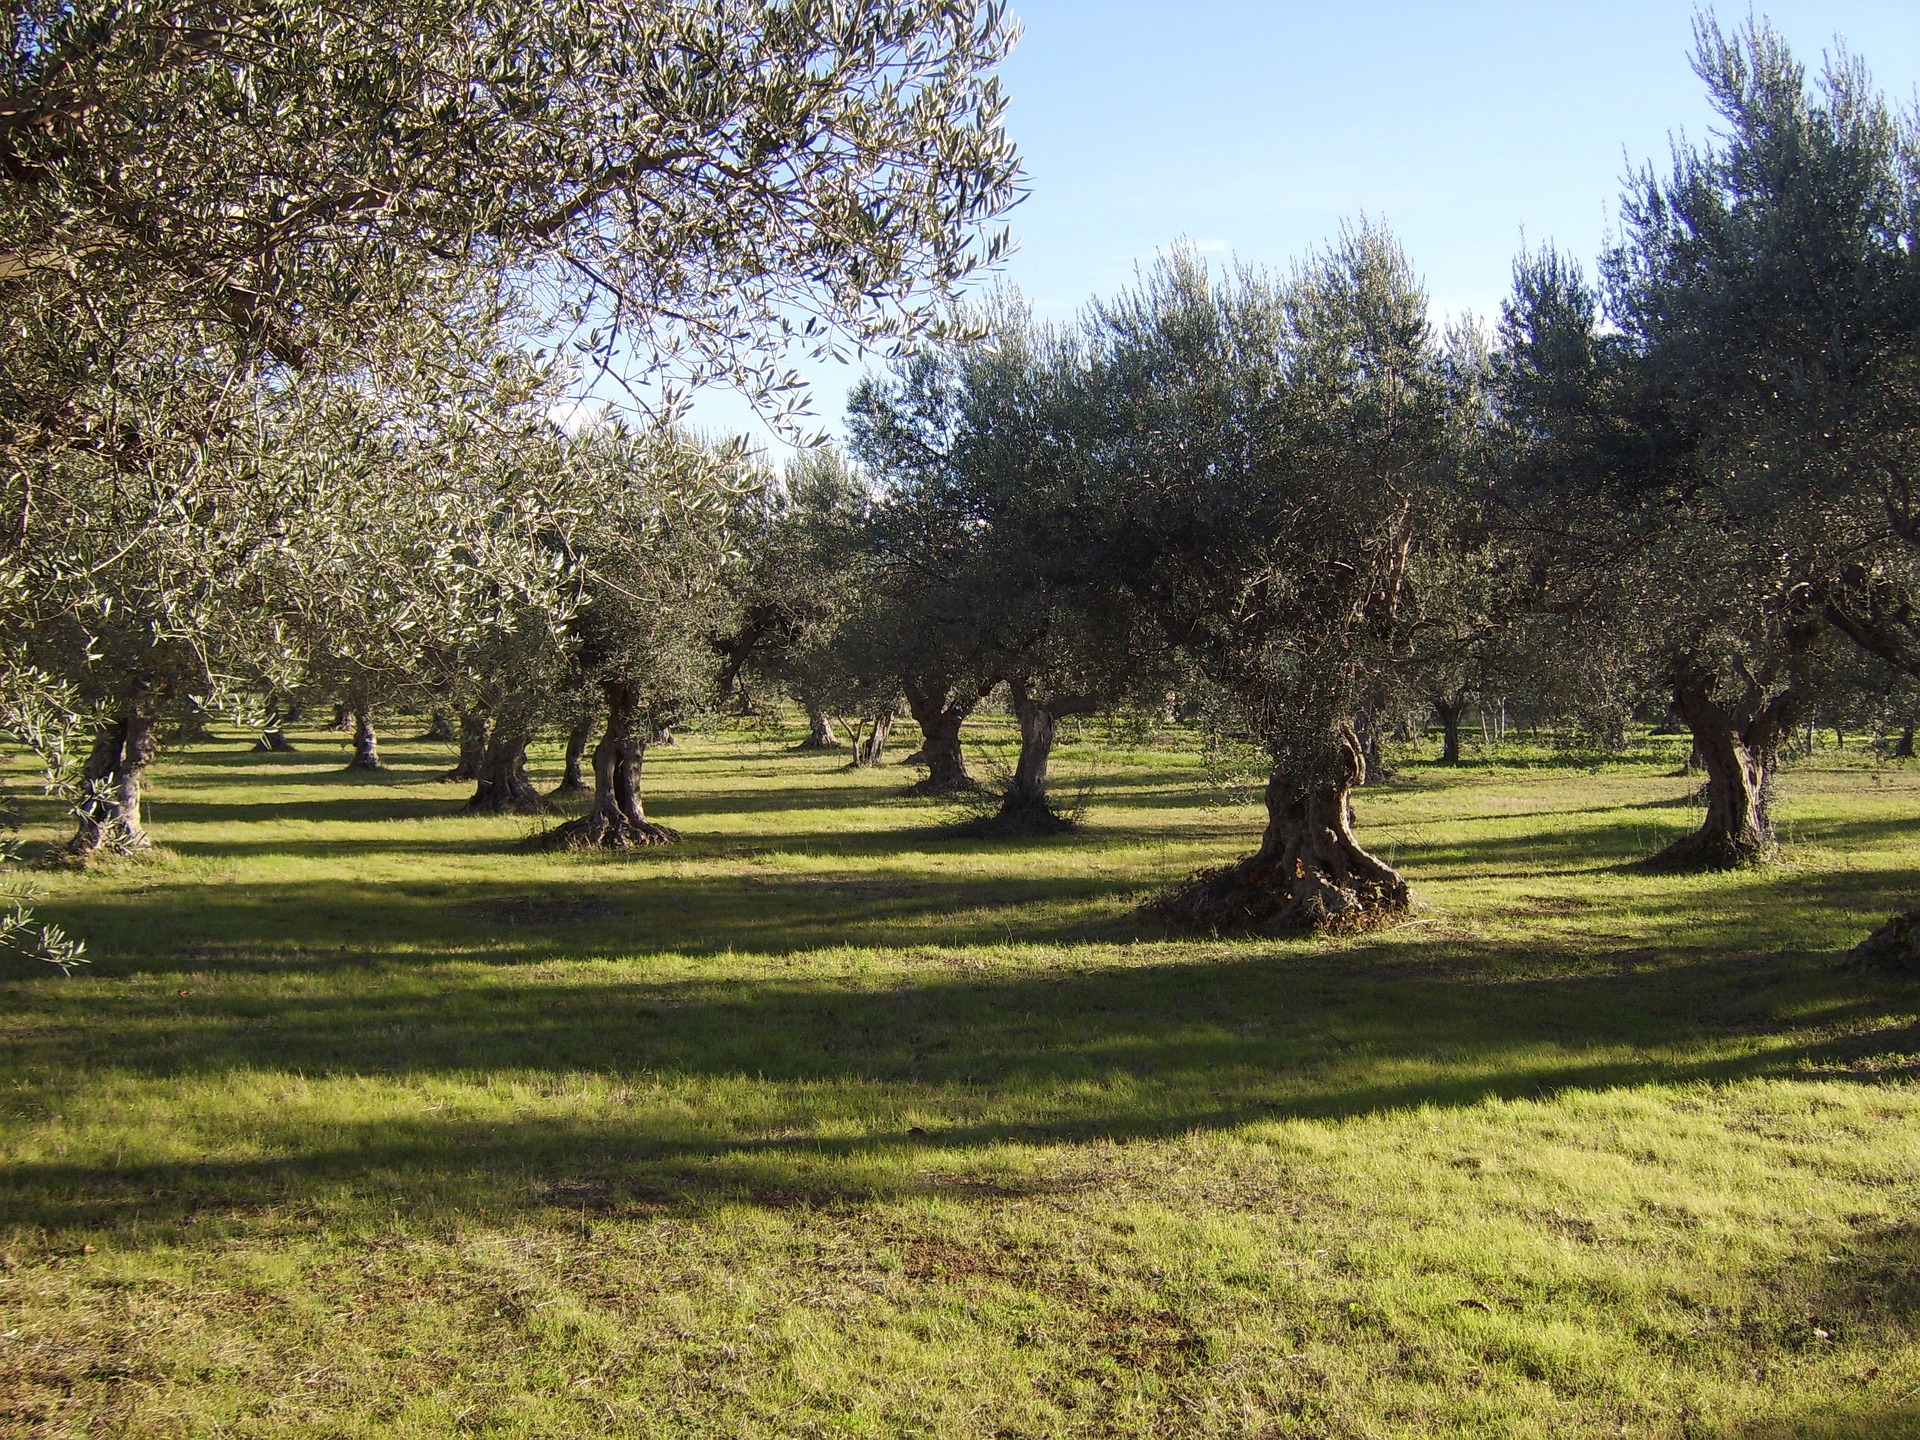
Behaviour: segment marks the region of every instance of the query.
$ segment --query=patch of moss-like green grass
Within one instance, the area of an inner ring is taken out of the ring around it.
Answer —
[[[1782,863],[1713,877],[1650,875],[1630,866],[1699,820],[1676,741],[1642,737],[1628,755],[1594,762],[1514,743],[1450,768],[1412,758],[1356,800],[1364,840],[1407,872],[1421,906],[1399,927],[1357,938],[1228,940],[1167,934],[1134,913],[1153,888],[1249,848],[1259,816],[1219,798],[1188,749],[1097,741],[1092,726],[1060,758],[1064,787],[1098,776],[1077,833],[1017,842],[956,839],[949,807],[899,798],[912,770],[851,771],[772,732],[693,735],[649,755],[650,813],[686,833],[683,846],[610,859],[524,850],[535,821],[467,817],[443,746],[388,743],[389,772],[349,776],[334,736],[300,733],[298,754],[257,754],[231,734],[165,758],[149,802],[158,859],[43,875],[45,916],[86,937],[95,963],[70,981],[11,968],[0,994],[0,1433],[11,1436],[1890,1437],[1920,1433],[1920,1020],[1915,985],[1836,965],[1867,927],[1915,899],[1920,771],[1824,748],[1781,779]]]

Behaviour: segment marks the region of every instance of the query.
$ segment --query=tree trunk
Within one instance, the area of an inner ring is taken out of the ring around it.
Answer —
[[[931,693],[910,685],[905,688],[909,709],[922,732],[921,755],[929,770],[929,776],[908,788],[908,795],[937,795],[977,789],[979,784],[967,769],[959,738],[961,728],[973,707],[962,703],[949,692]]]
[[[598,716],[589,713],[579,720],[568,735],[563,764],[563,776],[558,786],[549,793],[548,799],[558,799],[573,795],[590,793],[593,788],[585,778],[584,763],[587,748],[598,726]]]
[[[643,758],[655,728],[637,691],[627,684],[610,682],[604,687],[609,710],[606,728],[594,751],[594,800],[587,814],[547,832],[535,842],[547,849],[596,848],[618,850],[673,843],[680,838],[677,832],[646,819],[642,798]]]
[[[352,723],[352,706],[346,702],[336,703],[333,719],[329,729],[336,732],[344,732],[350,730]]]
[[[1767,809],[1771,761],[1779,737],[1791,722],[1793,701],[1784,695],[1750,707],[1752,714],[1744,717],[1714,699],[1714,678],[1689,676],[1674,684],[1672,712],[1689,730],[1706,775],[1707,816],[1699,830],[1667,846],[1647,862],[1655,868],[1694,871],[1736,868],[1765,860],[1774,849],[1775,839]]]
[[[1056,813],[1049,804],[1047,789],[1050,760],[1060,718],[1089,712],[1093,707],[1085,697],[1075,696],[1046,700],[1025,679],[1009,679],[1009,696],[1021,733],[1021,745],[1015,768],[998,813],[975,827],[983,830],[1014,833],[1059,833],[1073,828],[1073,821]]]
[[[826,713],[815,704],[807,704],[809,734],[797,748],[804,750],[828,750],[841,748],[841,744]]]
[[[457,736],[445,710],[436,706],[430,712],[428,728],[418,737],[421,743],[448,743],[456,740]]]
[[[142,825],[141,800],[144,773],[158,749],[152,717],[137,704],[129,706],[118,721],[101,730],[82,773],[82,795],[75,809],[79,829],[68,847],[69,853],[84,858],[104,852],[129,853],[149,848],[152,843]]]
[[[455,766],[440,778],[448,783],[478,780],[492,732],[491,718],[481,711],[464,711],[460,714],[458,727],[459,753]]]
[[[353,727],[354,731],[353,754],[346,768],[351,771],[378,771],[385,768],[379,758],[371,702],[363,697],[356,702],[353,711]]]
[[[1408,886],[1397,872],[1361,847],[1352,830],[1351,790],[1364,778],[1364,759],[1354,731],[1344,726],[1337,737],[1338,769],[1331,778],[1306,786],[1275,771],[1266,788],[1268,822],[1259,851],[1236,864],[1201,873],[1148,905],[1149,912],[1185,927],[1231,932],[1295,928],[1354,927],[1375,923],[1406,911],[1410,902]]]
[[[861,768],[877,767],[882,763],[892,727],[896,718],[890,711],[872,718],[871,726],[862,738],[857,721],[852,727],[855,740],[853,766]]]
[[[284,733],[283,726],[286,721],[277,702],[271,705],[260,736],[252,747],[257,751],[268,752],[293,752],[297,749]]]
[[[476,777],[476,790],[468,805],[468,810],[484,813],[542,813],[548,808],[529,778],[526,769],[526,751],[531,737],[523,733],[515,733],[496,725],[486,747]]]
[[[1901,759],[1911,759],[1915,757],[1915,725],[1906,725],[1902,730],[1901,734],[1892,751],[1892,758]]]
[[[1440,721],[1443,733],[1441,763],[1452,765],[1461,762],[1461,722],[1465,707],[1465,692],[1455,692],[1452,696],[1432,696],[1429,701]]]

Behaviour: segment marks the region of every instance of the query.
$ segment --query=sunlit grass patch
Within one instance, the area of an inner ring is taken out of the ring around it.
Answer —
[[[525,852],[520,822],[465,817],[437,749],[395,743],[389,775],[355,779],[317,734],[294,756],[253,755],[229,738],[163,764],[151,808],[164,863],[49,876],[48,915],[90,938],[93,974],[8,980],[0,1020],[0,1433],[301,1435],[1907,1435],[1920,1426],[1920,1232],[1911,1223],[1920,1164],[1920,1002],[1911,986],[1836,969],[1835,957],[1886,909],[1912,901],[1920,775],[1829,750],[1784,778],[1785,862],[1769,872],[1652,877],[1627,868],[1698,817],[1672,757],[1649,746],[1629,762],[1421,765],[1357,798],[1363,836],[1407,871],[1422,905],[1405,925],[1359,939],[1229,941],[1168,936],[1136,917],[1144,893],[1250,845],[1258,817],[1207,790],[1184,752],[1076,743],[1062,763],[1102,773],[1079,835],[1003,845],[954,839],[941,806],[899,800],[907,770],[853,773],[764,737],[715,734],[651,755],[652,812],[689,836],[677,850],[610,859]]]

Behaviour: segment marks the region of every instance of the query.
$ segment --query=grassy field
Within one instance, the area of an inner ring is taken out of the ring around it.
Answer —
[[[1585,768],[1522,752],[1449,771],[1416,762],[1358,799],[1362,834],[1407,871],[1423,907],[1399,929],[1354,940],[1171,939],[1131,913],[1151,887],[1249,848],[1255,813],[1210,801],[1194,758],[1175,749],[1073,749],[1064,768],[1100,776],[1080,835],[1014,844],[951,839],[940,805],[896,798],[911,772],[852,773],[768,735],[713,735],[653,755],[653,812],[688,835],[679,849],[618,859],[523,853],[529,822],[465,818],[441,747],[389,745],[390,774],[349,778],[333,736],[301,735],[302,754],[254,755],[234,736],[169,757],[155,776],[153,862],[48,876],[45,914],[87,937],[96,964],[70,981],[13,966],[0,989],[0,1433],[9,1436],[1434,1436],[1887,1437],[1920,1434],[1920,997],[1914,984],[1836,969],[1843,949],[1920,886],[1920,772],[1828,750],[1784,778],[1785,863],[1770,872],[1676,879],[1624,868],[1698,819],[1670,749]]]

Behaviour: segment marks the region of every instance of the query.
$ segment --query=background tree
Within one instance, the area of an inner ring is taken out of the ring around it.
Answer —
[[[593,794],[588,814],[549,831],[543,842],[552,847],[622,849],[672,842],[677,834],[645,817],[642,782],[645,753],[658,734],[717,702],[720,659],[711,638],[730,629],[734,597],[726,572],[736,558],[733,541],[752,489],[762,483],[731,446],[714,450],[673,431],[637,435],[613,422],[587,430],[568,447],[568,465],[595,497],[591,517],[574,533],[569,547],[585,600],[570,624],[579,671],[600,689],[607,725],[593,753]]]

